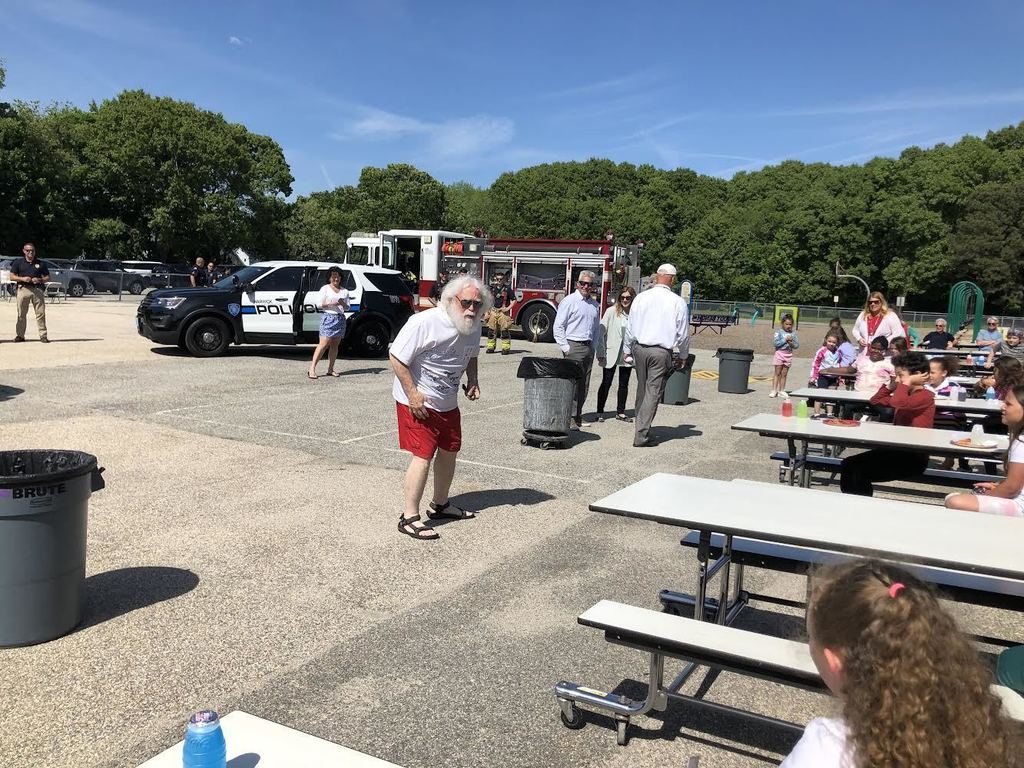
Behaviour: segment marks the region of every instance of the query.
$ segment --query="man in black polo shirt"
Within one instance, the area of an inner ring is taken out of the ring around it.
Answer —
[[[46,266],[36,260],[36,252],[33,243],[26,243],[23,247],[23,258],[13,262],[11,269],[11,279],[19,284],[17,295],[17,313],[15,342],[24,342],[27,322],[27,316],[29,305],[34,307],[40,342],[49,343],[45,319],[45,285],[49,281],[50,275]]]
[[[206,266],[205,260],[201,257],[197,257],[195,261],[195,265],[190,273],[190,279],[192,287],[206,287],[209,283],[209,271]]]

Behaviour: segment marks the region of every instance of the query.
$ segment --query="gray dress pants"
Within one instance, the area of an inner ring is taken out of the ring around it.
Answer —
[[[642,444],[649,439],[648,433],[665,390],[668,378],[674,368],[672,353],[663,347],[642,345],[634,343],[632,352],[638,379],[637,396],[635,410],[635,432],[634,445]]]
[[[564,354],[564,358],[577,361],[583,366],[583,374],[577,385],[577,392],[575,400],[575,420],[581,423],[583,406],[589,389],[592,368],[595,352],[592,345],[588,343],[569,340],[570,351]]]

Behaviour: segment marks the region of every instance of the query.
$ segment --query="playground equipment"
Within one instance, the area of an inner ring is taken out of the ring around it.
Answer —
[[[971,323],[972,327],[971,340],[975,339],[983,324],[984,310],[984,295],[979,286],[970,281],[962,281],[955,284],[950,291],[947,314],[948,328],[953,331],[960,328],[966,323]]]

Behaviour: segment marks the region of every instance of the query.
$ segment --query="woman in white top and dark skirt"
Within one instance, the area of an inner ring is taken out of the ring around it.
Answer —
[[[340,343],[344,336],[346,327],[345,311],[349,310],[349,295],[347,290],[341,287],[341,271],[337,268],[330,268],[328,278],[328,283],[321,288],[317,296],[316,305],[322,312],[319,334],[320,338],[307,373],[308,378],[317,380],[316,365],[326,350],[328,353],[328,374],[335,377],[340,376],[334,369]]]

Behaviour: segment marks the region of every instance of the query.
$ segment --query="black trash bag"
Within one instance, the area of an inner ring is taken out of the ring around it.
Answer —
[[[520,362],[516,376],[523,379],[548,378],[577,379],[581,377],[583,372],[583,367],[578,361],[561,358],[533,357],[523,357]]]
[[[754,351],[750,349],[730,348],[718,348],[714,357],[721,358],[724,353],[728,354],[734,359],[738,359],[736,358],[753,360],[754,355]]]

